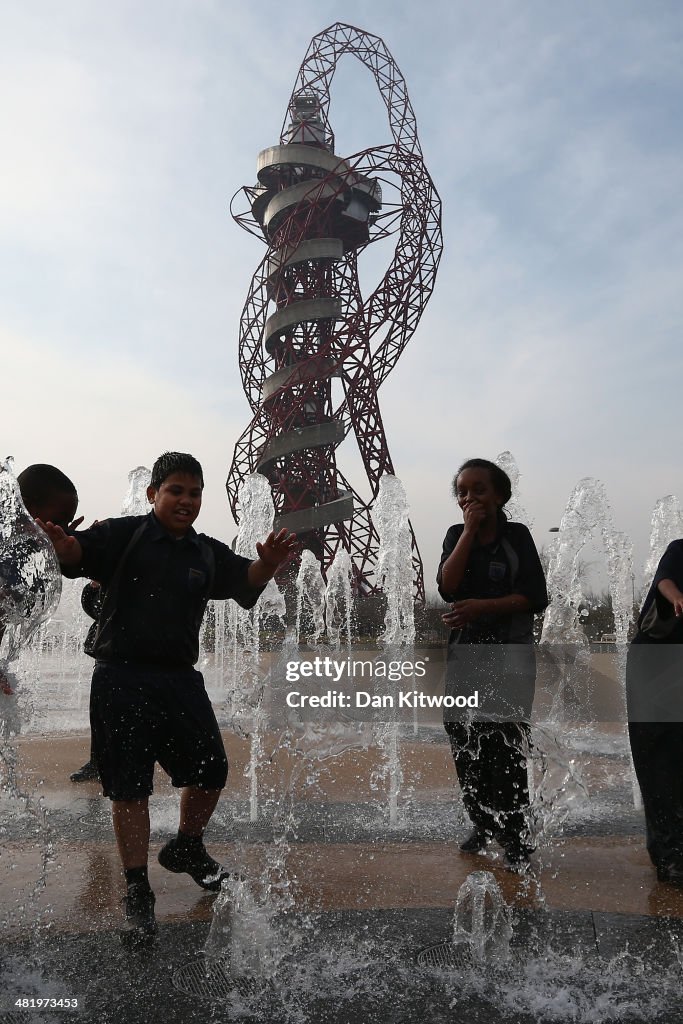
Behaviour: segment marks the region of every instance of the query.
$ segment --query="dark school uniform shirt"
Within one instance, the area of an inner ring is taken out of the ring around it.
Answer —
[[[483,545],[476,540],[471,550],[462,581],[454,593],[444,591],[441,584],[442,566],[454,549],[464,530],[464,524],[457,524],[450,527],[444,540],[437,580],[440,595],[446,601],[451,602],[469,599],[493,599],[519,593],[529,600],[529,610],[511,615],[485,615],[461,630],[452,630],[448,643],[533,643],[533,616],[547,607],[548,597],[544,572],[532,536],[525,525],[500,519],[496,538],[492,543]]]
[[[637,631],[632,642],[636,643],[683,644],[683,616],[675,620],[673,606],[657,589],[660,582],[665,579],[670,579],[683,593],[683,540],[679,539],[671,542],[665,551],[658,565],[654,578],[647,594],[637,621]],[[644,620],[650,618],[649,614],[655,605],[660,622],[671,628],[663,630],[666,635],[653,635],[643,630]]]
[[[135,516],[110,519],[76,535],[84,553],[79,568],[63,570],[70,577],[85,576],[100,582],[105,592],[136,530],[144,523],[144,530],[125,558],[124,568],[114,588],[117,596],[102,608],[100,629],[93,651],[95,657],[102,660],[181,668],[195,665],[199,655],[199,631],[208,599],[234,599],[244,608],[252,608],[264,588],[251,588],[247,575],[251,560],[235,554],[228,546],[191,528],[180,540],[168,534],[152,512],[147,516]],[[213,570],[207,558],[205,544],[213,551]]]

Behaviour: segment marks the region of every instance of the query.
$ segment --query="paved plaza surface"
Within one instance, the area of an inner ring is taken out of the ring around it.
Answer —
[[[457,844],[467,831],[448,747],[439,729],[402,734],[400,745],[402,779],[395,822],[390,820],[386,766],[379,747],[345,749],[327,759],[276,749],[278,737],[266,734],[263,749],[277,751],[259,772],[259,798],[255,822],[250,816],[247,739],[224,734],[232,766],[227,788],[205,839],[216,858],[240,871],[261,901],[267,879],[273,886],[273,911],[267,918],[279,961],[270,978],[231,969],[229,948],[218,961],[204,958],[215,896],[198,889],[188,876],[169,874],[156,863],[155,854],[176,828],[178,799],[160,770],[152,800],[151,884],[157,896],[158,942],[149,950],[128,950],[120,942],[124,885],[113,840],[109,806],[96,783],[72,784],[67,776],[87,758],[87,733],[29,735],[17,742],[19,788],[30,796],[29,803],[3,798],[0,897],[7,923],[0,959],[4,977],[1,1021],[69,1019],[66,1011],[17,1009],[15,996],[79,998],[78,1021],[290,1021],[294,1022],[511,1021],[683,1021],[679,1000],[683,954],[683,891],[658,882],[644,848],[642,813],[634,808],[624,734],[619,725],[591,726],[563,735],[561,746],[550,731],[539,730],[533,775],[544,828],[528,875],[507,873],[495,844],[483,855],[463,855]],[[508,905],[514,930],[509,961],[441,969],[418,965],[419,952],[450,940],[457,892],[471,871],[491,871]]]

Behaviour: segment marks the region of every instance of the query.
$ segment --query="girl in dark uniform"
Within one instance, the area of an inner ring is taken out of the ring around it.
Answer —
[[[638,620],[638,628],[629,649],[626,672],[629,735],[634,766],[642,794],[646,825],[646,846],[660,881],[683,887],[683,688],[681,681],[683,664],[683,539],[670,543],[661,559]]]
[[[451,628],[448,645],[446,688],[451,695],[478,695],[478,710],[462,721],[462,713],[447,711],[445,723],[466,808],[475,828],[460,848],[466,852],[481,852],[493,837],[505,848],[505,865],[512,869],[524,868],[533,849],[525,813],[529,801],[526,756],[530,718],[535,686],[536,666],[533,645],[533,615],[546,607],[548,600],[543,570],[531,535],[525,525],[508,522],[503,508],[511,496],[511,482],[504,470],[488,460],[472,459],[461,465],[454,480],[454,494],[463,513],[464,523],[452,526],[446,534],[437,580],[441,596],[453,605],[443,619]]]

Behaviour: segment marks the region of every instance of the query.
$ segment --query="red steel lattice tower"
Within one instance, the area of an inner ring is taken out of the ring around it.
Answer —
[[[239,358],[241,376],[253,418],[236,445],[226,486],[234,516],[239,518],[238,487],[247,474],[259,471],[270,480],[276,511],[276,526],[297,531],[305,547],[314,551],[326,572],[340,544],[351,554],[357,591],[372,592],[378,538],[369,514],[383,474],[394,473],[379,409],[378,390],[413,334],[432,291],[442,249],[441,201],[423,162],[414,116],[403,78],[381,38],[339,22],[313,38],[298,74],[278,145],[259,153],[256,186],[242,188],[233,200],[233,217],[239,224],[267,242],[267,252],[254,274],[241,318]],[[335,154],[334,137],[329,121],[330,87],[337,63],[344,53],[357,58],[372,73],[387,111],[392,143],[343,158]],[[378,286],[364,299],[359,282],[358,258],[371,243],[396,235],[392,261]],[[370,500],[363,500],[337,466],[337,448],[352,430],[370,483]],[[416,598],[424,599],[422,565],[414,534],[412,538]],[[248,211],[234,212],[237,196],[247,197]]]

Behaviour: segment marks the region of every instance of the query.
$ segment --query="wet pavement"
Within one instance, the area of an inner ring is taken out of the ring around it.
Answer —
[[[198,889],[187,876],[169,874],[156,863],[155,853],[176,830],[178,798],[160,771],[151,803],[150,881],[155,892],[159,939],[152,949],[132,952],[122,947],[119,936],[124,888],[111,828],[109,806],[95,782],[72,784],[67,776],[87,758],[87,733],[27,736],[18,740],[18,778],[30,804],[4,797],[1,807],[0,899],[6,924],[0,961],[5,979],[0,1021],[68,1019],[66,1010],[15,1007],[16,997],[80,998],[77,1021],[176,1021],[239,1020],[320,1022],[481,1021],[683,1021],[678,1000],[683,952],[683,891],[658,882],[644,848],[642,814],[634,808],[624,738],[618,726],[606,726],[601,734],[590,730],[560,757],[548,741],[533,770],[540,805],[547,804],[545,827],[528,876],[507,873],[495,844],[483,855],[463,855],[457,845],[467,830],[458,796],[449,749],[439,731],[404,736],[400,745],[402,776],[396,823],[389,822],[385,765],[377,749],[350,749],[324,760],[278,751],[259,773],[259,814],[250,821],[247,741],[225,734],[231,765],[228,786],[205,838],[211,854],[257,882],[267,877],[291,895],[273,921],[282,957],[273,982],[231,973],[229,962],[220,967],[220,985],[202,960],[215,897]],[[492,871],[511,910],[514,929],[511,960],[499,966],[486,964],[462,973],[417,967],[420,950],[449,939],[457,890],[471,871]],[[277,736],[264,737],[264,750],[275,750]]]

